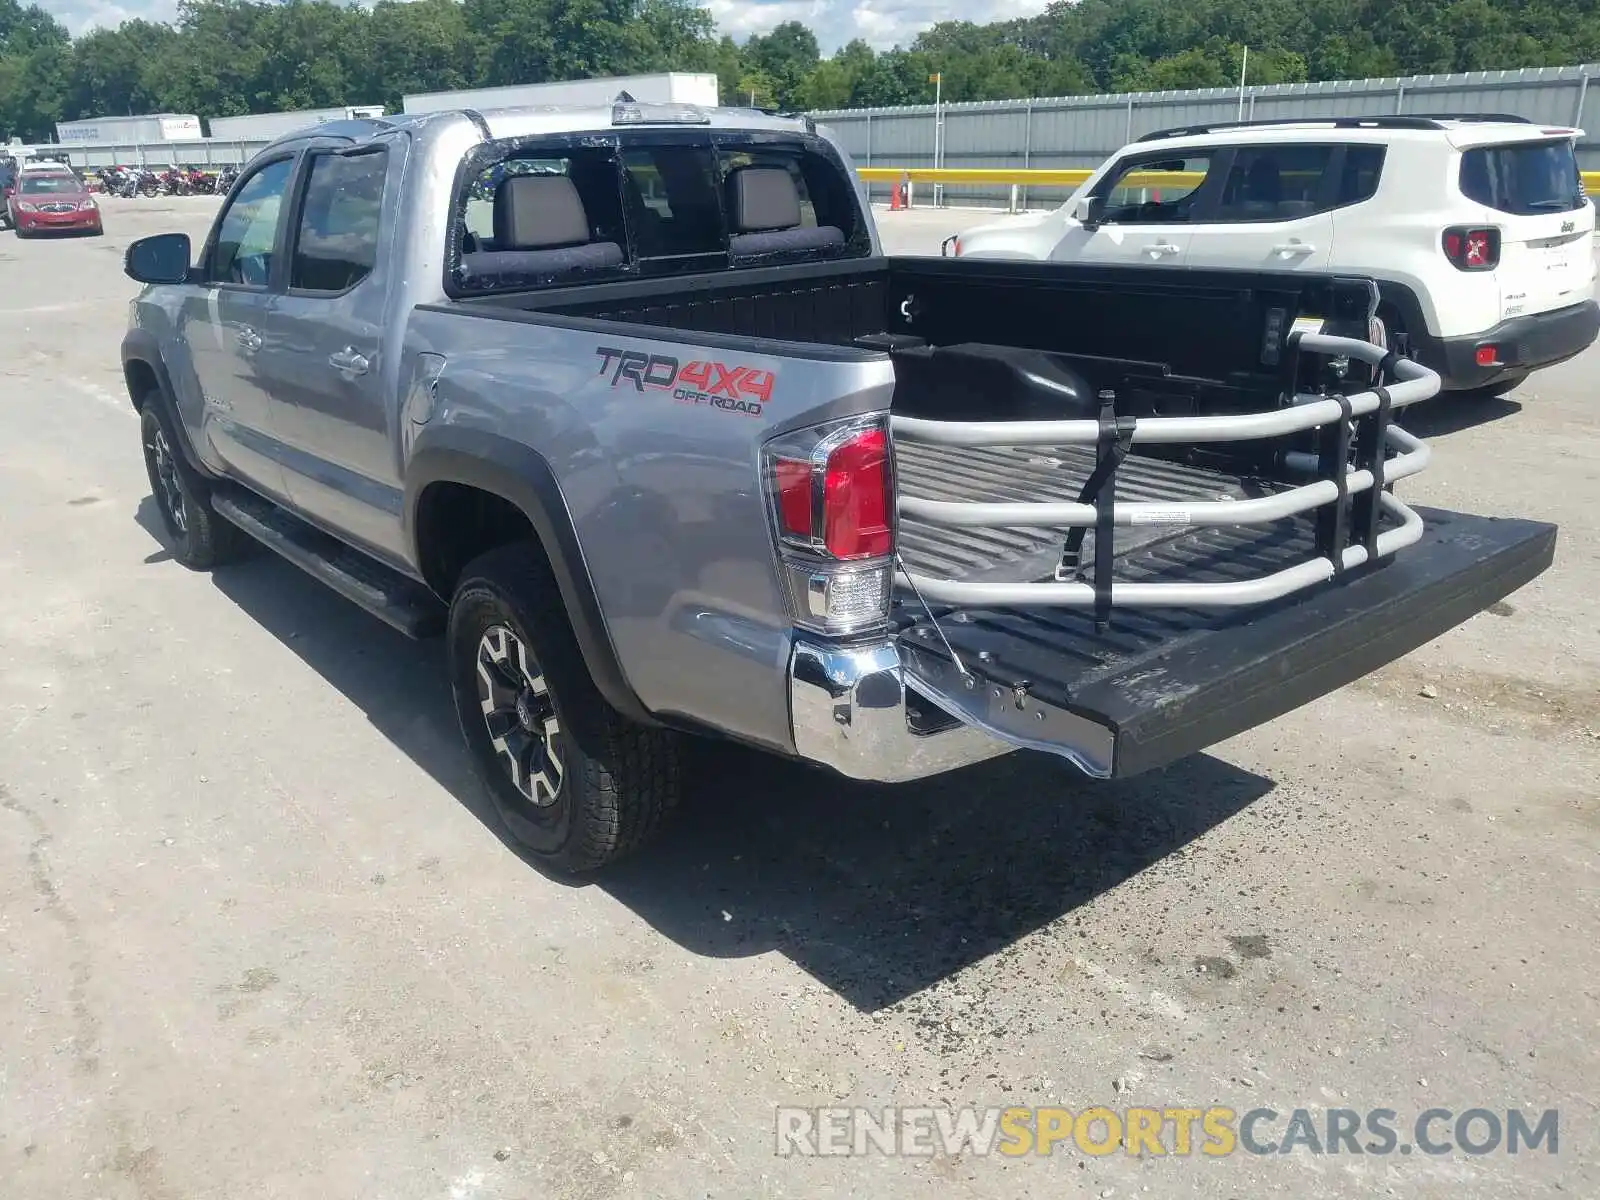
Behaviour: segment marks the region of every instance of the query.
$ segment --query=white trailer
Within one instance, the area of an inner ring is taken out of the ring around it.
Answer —
[[[158,113],[139,116],[104,117],[57,123],[55,128],[59,142],[65,145],[125,144],[149,144],[162,142],[195,140],[201,137],[200,118],[191,114]]]
[[[610,104],[623,90],[639,103],[684,103],[715,107],[718,103],[718,80],[715,74],[662,73],[649,75],[610,77],[410,95],[403,97],[403,112],[422,113],[463,108],[485,110],[510,107],[555,105],[589,106]]]
[[[211,139],[228,141],[267,141],[323,123],[365,117],[381,117],[386,113],[382,105],[368,105],[211,118],[208,122]]]

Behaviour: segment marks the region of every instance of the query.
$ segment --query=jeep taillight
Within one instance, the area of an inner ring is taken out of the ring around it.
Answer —
[[[875,416],[832,422],[784,435],[764,447],[765,474],[791,613],[799,625],[824,633],[852,633],[887,623],[894,540],[894,497],[891,447],[885,417]]]
[[[1493,270],[1499,263],[1501,241],[1499,229],[1492,227],[1453,227],[1445,230],[1442,236],[1442,247],[1446,256],[1454,266],[1463,271]]]

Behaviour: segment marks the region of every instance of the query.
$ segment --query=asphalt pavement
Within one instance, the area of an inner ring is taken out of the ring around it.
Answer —
[[[1560,523],[1557,566],[1507,601],[1361,683],[1150,777],[1101,786],[1047,756],[1015,756],[919,785],[862,787],[727,748],[697,751],[687,811],[657,849],[584,887],[547,879],[509,847],[469,775],[436,644],[413,645],[272,555],[204,576],[171,562],[158,530],[116,352],[135,287],[120,271],[131,238],[172,228],[203,235],[212,199],[107,200],[104,239],[0,241],[0,1196],[22,1200],[525,1200],[630,1197],[1408,1197],[1428,1200],[1600,1195],[1600,604],[1600,350],[1536,376],[1508,398],[1438,400],[1407,416],[1436,458],[1402,493],[1425,504]],[[1050,1155],[779,1155],[780,1106],[1017,1106],[1263,1110],[1255,1144],[1280,1144],[1297,1108],[1323,1133],[1332,1110],[1395,1110],[1403,1144],[1426,1109],[1559,1112],[1559,1145],[1485,1152],[1276,1152],[1099,1154],[1091,1137],[1065,1137]],[[931,252],[968,214],[880,214],[891,250]]]

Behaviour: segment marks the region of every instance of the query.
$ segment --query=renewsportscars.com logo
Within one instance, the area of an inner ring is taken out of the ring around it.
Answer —
[[[684,363],[672,356],[603,346],[596,351],[601,360],[599,374],[608,376],[612,388],[629,381],[640,392],[651,390],[669,391],[676,401],[755,416],[759,416],[772,394],[775,376],[770,370],[705,360],[694,360]]]
[[[1094,1156],[1123,1154],[1135,1157],[1224,1157],[1241,1152],[1252,1155],[1345,1155],[1356,1156],[1559,1153],[1559,1111],[1428,1108],[1409,1120],[1393,1109],[1298,1108],[1286,1113],[1263,1107],[1242,1112],[1223,1106],[1110,1107],[1094,1105],[1077,1111],[1059,1107],[963,1108],[777,1107],[776,1152],[779,1156],[958,1155],[1020,1157],[1072,1153]]]

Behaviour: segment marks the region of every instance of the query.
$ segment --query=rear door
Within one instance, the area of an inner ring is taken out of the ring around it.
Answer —
[[[1500,290],[1501,320],[1567,307],[1593,297],[1595,271],[1591,240],[1595,225],[1594,207],[1585,194],[1571,138],[1564,137],[1464,149],[1459,169],[1459,187],[1464,197],[1486,208],[1485,223],[1500,228],[1500,260],[1494,274]]]
[[[1216,152],[1209,149],[1130,154],[1108,172],[1090,194],[1105,201],[1100,224],[1093,231],[1070,219],[1065,234],[1052,253],[1051,259],[1101,264],[1176,266],[1184,264],[1189,252],[1194,220],[1212,187]]]
[[[1277,144],[1241,146],[1228,154],[1220,189],[1193,226],[1187,264],[1207,268],[1323,271],[1330,265],[1334,228],[1333,210],[1340,204],[1342,168],[1347,148],[1333,144]]]

